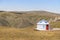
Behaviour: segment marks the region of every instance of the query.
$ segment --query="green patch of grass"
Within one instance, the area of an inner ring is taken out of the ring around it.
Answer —
[[[51,27],[58,28],[60,28],[60,22],[58,21],[54,22],[51,22]]]

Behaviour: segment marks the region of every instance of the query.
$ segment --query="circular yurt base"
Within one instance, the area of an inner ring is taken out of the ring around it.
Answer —
[[[49,30],[40,30],[36,28],[33,30],[40,31],[51,31]]]

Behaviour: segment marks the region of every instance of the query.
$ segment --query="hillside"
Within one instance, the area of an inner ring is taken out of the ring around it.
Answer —
[[[53,31],[55,30],[45,31],[39,31],[35,30],[36,26],[36,23],[42,19],[45,19],[49,21],[51,19],[53,19],[54,21],[55,17],[60,16],[59,14],[55,14],[50,12],[42,11],[35,11],[21,12],[11,12],[1,11],[0,14],[0,40],[60,40],[60,31],[59,30]],[[50,27],[55,27],[53,28],[58,27],[60,28],[60,21],[55,21],[57,22],[52,22],[50,23]]]
[[[50,19],[54,19],[56,16],[60,16],[60,15],[49,12],[45,11],[32,11],[20,12],[11,12],[7,11],[9,12],[5,11],[0,11],[0,26],[13,27],[21,28],[31,26],[36,24],[39,20],[44,19],[48,20],[49,22]]]

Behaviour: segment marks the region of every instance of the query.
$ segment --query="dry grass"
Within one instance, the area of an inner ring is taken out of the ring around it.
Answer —
[[[40,19],[45,19],[49,20],[51,18],[55,19],[53,18],[57,16],[58,15],[50,14],[48,13],[50,12],[26,12],[26,14],[19,14],[18,12],[18,14],[7,12],[4,12],[0,13],[0,22],[3,26],[3,24],[7,25],[6,24],[10,27],[5,26],[7,27],[2,27],[4,26],[0,27],[0,40],[60,40],[60,31],[37,31],[33,29],[37,26],[32,26],[32,24],[35,25],[37,21],[38,22]],[[50,23],[52,24],[51,27],[60,27],[60,22],[53,22],[55,23]],[[14,28],[14,27],[18,27],[19,28]],[[21,28],[21,27],[25,27],[26,28]],[[37,13],[38,13],[38,14],[37,15]],[[47,14],[47,15],[46,16],[46,14]]]
[[[0,40],[60,40],[60,31],[37,31],[32,28],[34,27],[29,27],[21,29],[13,28],[0,27]]]
[[[57,22],[53,22],[49,23],[51,24],[51,27],[56,28],[60,28],[60,21],[55,21]]]

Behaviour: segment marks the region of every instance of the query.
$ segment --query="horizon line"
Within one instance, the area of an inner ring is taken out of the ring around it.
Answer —
[[[31,11],[44,11],[49,12],[56,13],[60,14],[60,12],[56,12],[45,10],[0,10],[1,11],[7,11],[7,12],[9,11],[16,12],[14,11],[18,12],[22,12]]]

